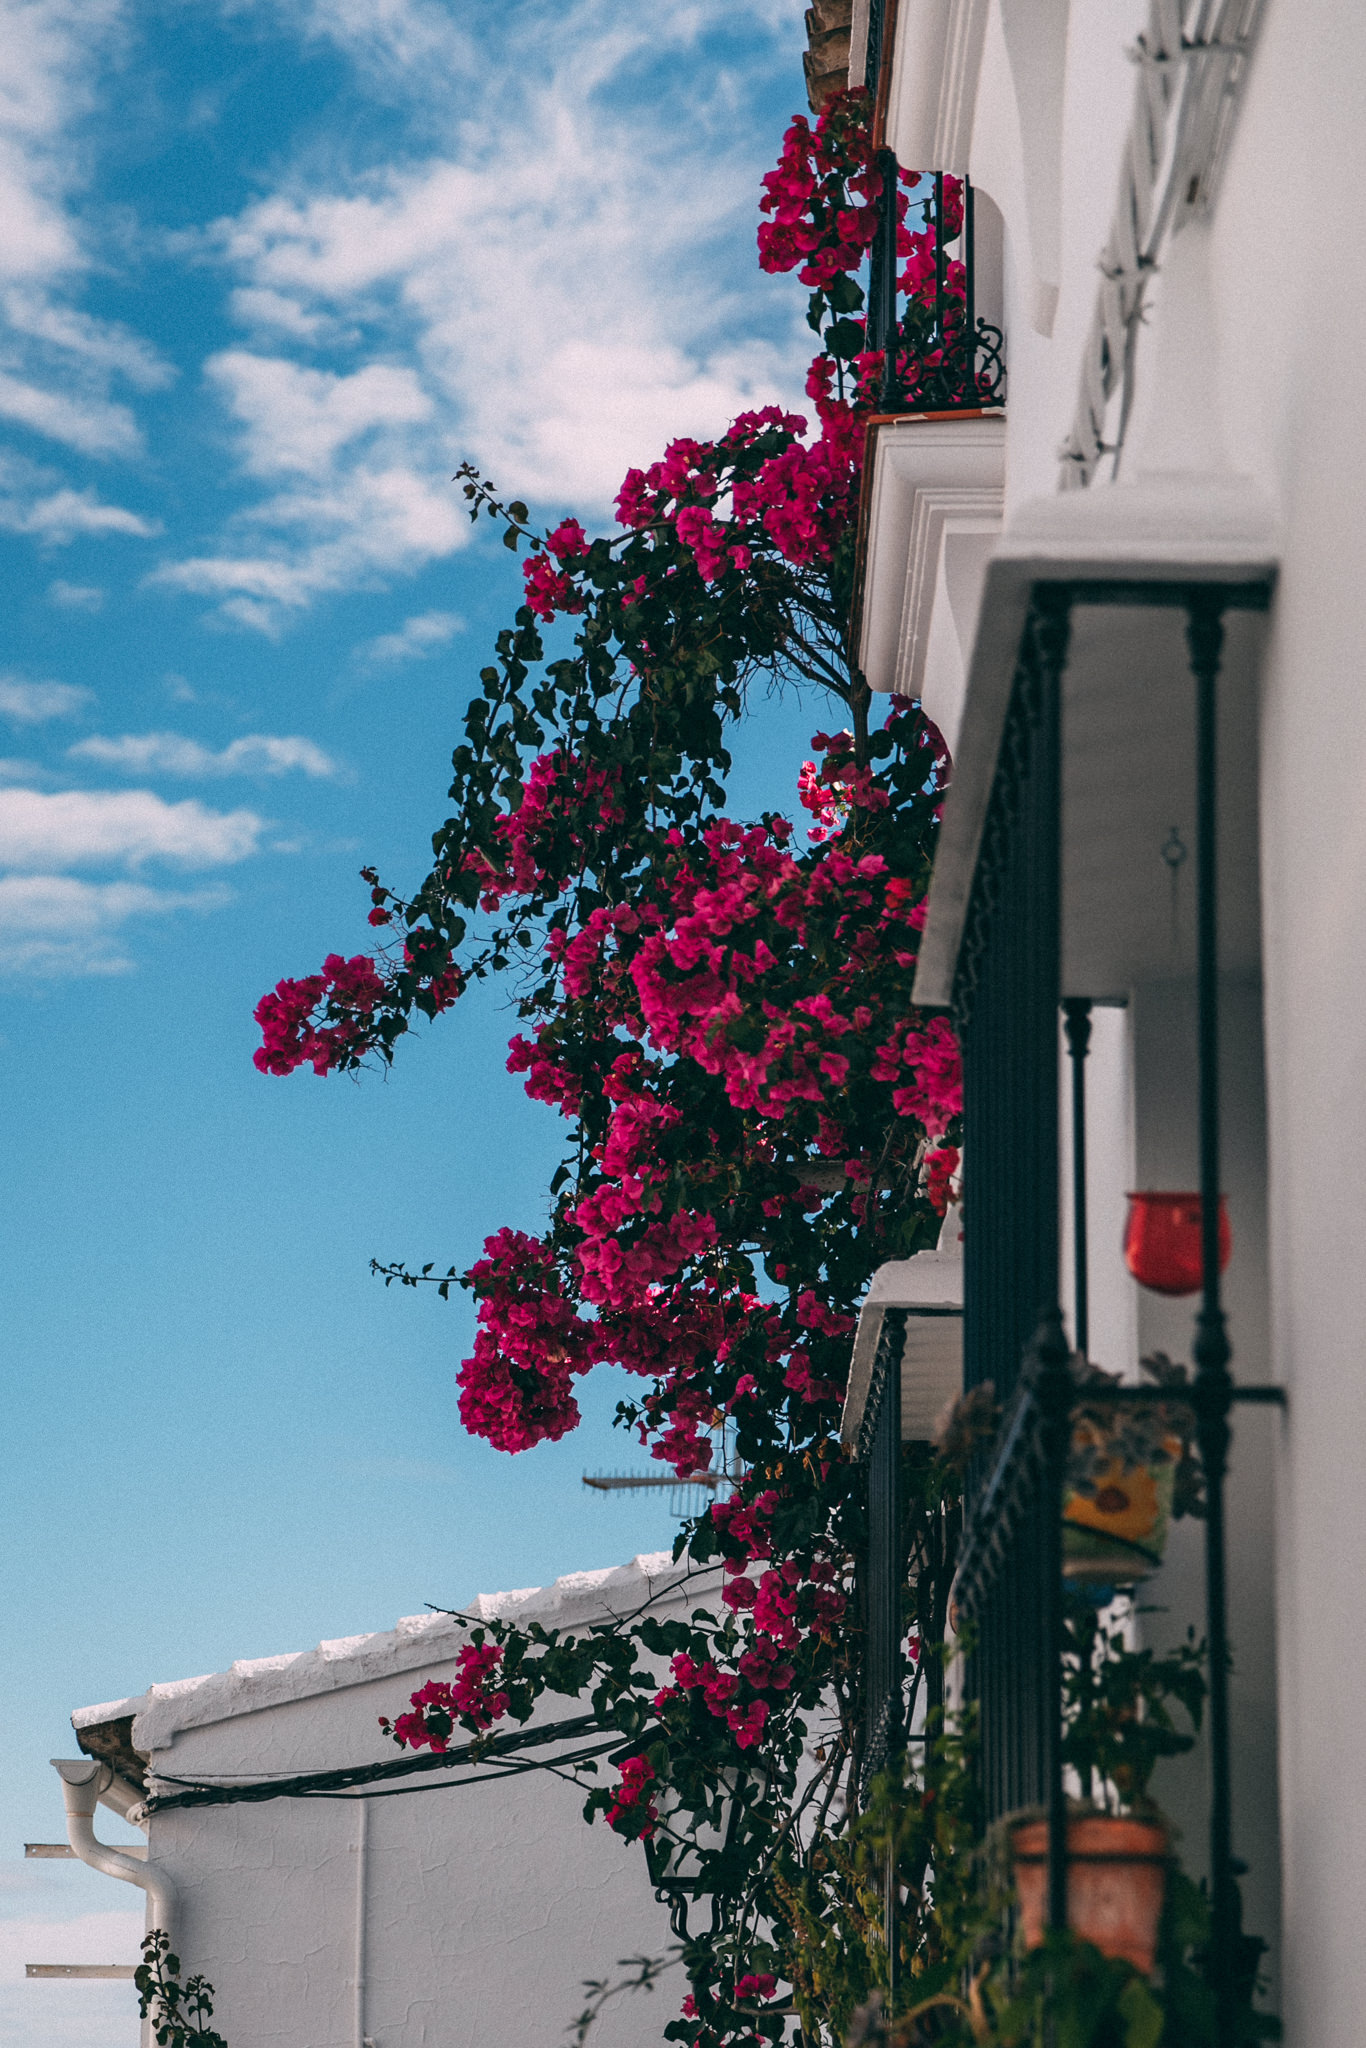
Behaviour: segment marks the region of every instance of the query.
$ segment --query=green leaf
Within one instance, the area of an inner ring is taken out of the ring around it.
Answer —
[[[866,344],[863,324],[847,319],[837,319],[826,329],[824,338],[827,351],[840,360],[851,360],[865,349]]]
[[[863,290],[851,273],[839,273],[825,290],[831,309],[837,313],[848,313],[862,308],[865,302]]]
[[[1163,2012],[1147,1983],[1136,1975],[1124,1988],[1117,2002],[1117,2010],[1125,2025],[1124,2048],[1159,2048],[1165,2024]]]

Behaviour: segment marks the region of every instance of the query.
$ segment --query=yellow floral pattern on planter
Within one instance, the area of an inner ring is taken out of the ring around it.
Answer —
[[[1121,1583],[1148,1575],[1162,1562],[1173,1498],[1174,1461],[1180,1452],[1180,1440],[1172,1439],[1166,1446],[1172,1463],[1127,1465],[1114,1457],[1094,1474],[1094,1492],[1067,1491],[1064,1501],[1064,1571],[1068,1577]],[[1105,1448],[1099,1425],[1081,1419],[1075,1432],[1097,1450]]]

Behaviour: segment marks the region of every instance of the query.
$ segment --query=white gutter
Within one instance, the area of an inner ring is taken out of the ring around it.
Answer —
[[[66,1813],[68,1842],[77,1857],[92,1868],[141,1888],[147,1893],[149,1924],[170,1934],[174,1892],[166,1876],[158,1867],[145,1860],[148,1851],[140,1845],[124,1850],[98,1841],[93,1824],[97,1803],[111,1788],[115,1775],[110,1765],[84,1758],[51,1760],[62,1781]]]

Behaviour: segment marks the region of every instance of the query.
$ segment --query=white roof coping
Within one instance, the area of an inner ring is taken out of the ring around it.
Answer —
[[[882,1265],[874,1274],[859,1313],[841,1422],[841,1437],[847,1448],[856,1449],[861,1436],[886,1309],[910,1309],[900,1364],[902,1441],[931,1441],[942,1408],[962,1391],[962,1358],[963,1258],[957,1208],[951,1208],[943,1236],[954,1235],[952,1244]]]
[[[562,1627],[630,1614],[653,1592],[684,1583],[691,1569],[685,1559],[676,1564],[669,1552],[639,1554],[624,1566],[567,1574],[546,1587],[477,1595],[457,1617],[440,1612],[401,1618],[392,1630],[323,1641],[313,1650],[235,1661],[227,1671],[150,1685],[144,1694],[76,1709],[70,1717],[75,1730],[133,1716],[133,1746],[145,1755],[169,1746],[178,1732],[383,1678],[455,1655],[471,1624],[500,1619]]]

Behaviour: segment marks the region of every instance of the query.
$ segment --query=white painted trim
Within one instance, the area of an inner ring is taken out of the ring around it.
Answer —
[[[437,1613],[405,1618],[391,1631],[320,1643],[315,1650],[236,1662],[228,1671],[153,1686],[140,1696],[77,1710],[70,1716],[76,1729],[133,1715],[133,1745],[144,1755],[168,1747],[180,1731],[205,1726],[285,1702],[311,1697],[453,1659],[472,1623],[498,1618],[566,1627],[632,1612],[653,1593],[663,1595],[686,1580],[690,1567],[663,1552],[639,1555],[626,1566],[567,1575],[550,1586],[476,1597],[464,1611],[467,1621]]]
[[[1005,419],[997,415],[943,419],[909,417],[878,426],[874,437],[859,662],[872,690],[922,697],[931,718],[946,726],[956,726],[974,620],[956,616],[939,620],[938,631],[948,633],[949,657],[938,665],[955,673],[939,675],[931,658],[939,598],[953,609],[947,594],[946,546],[954,536],[981,535],[983,547],[999,529],[1003,511]]]
[[[887,117],[887,138],[902,165],[912,168],[966,174],[990,0],[901,0],[897,17]]]
[[[847,1448],[855,1448],[861,1430],[886,1309],[896,1307],[910,1310],[901,1365],[901,1433],[904,1441],[930,1441],[943,1407],[962,1393],[963,1254],[957,1243],[950,1248],[922,1252],[907,1260],[888,1262],[876,1270],[859,1314],[841,1423],[841,1438]],[[949,1312],[927,1318],[925,1309]]]
[[[922,485],[914,488],[905,593],[898,644],[896,686],[899,693],[923,700],[933,681],[927,674],[933,611],[940,589],[945,547],[949,535],[956,532],[992,535],[999,533],[1004,509],[1004,488],[985,485]],[[944,731],[946,723],[932,703],[925,707]]]

